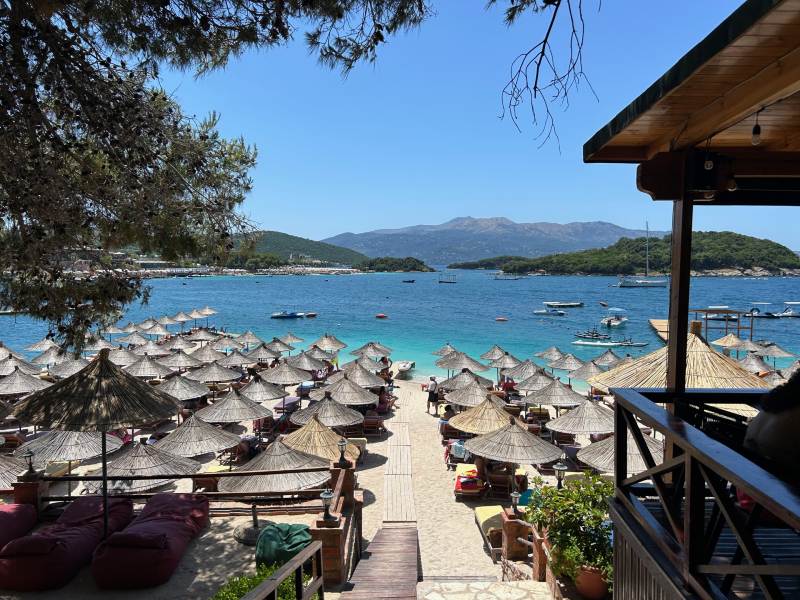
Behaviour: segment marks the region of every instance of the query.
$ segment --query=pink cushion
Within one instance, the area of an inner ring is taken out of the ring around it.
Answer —
[[[30,504],[2,504],[0,507],[0,549],[2,549],[8,542],[25,534],[33,528],[37,521],[37,515],[36,508]]]

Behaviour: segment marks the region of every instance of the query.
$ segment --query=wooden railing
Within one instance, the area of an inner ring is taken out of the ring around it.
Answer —
[[[615,397],[615,496],[609,508],[618,533],[615,539],[615,594],[622,598],[633,598],[642,593],[641,582],[658,570],[661,580],[659,598],[697,597],[713,600],[729,597],[737,577],[751,578],[754,587],[766,598],[784,598],[787,592],[776,579],[800,581],[800,555],[779,561],[766,559],[754,536],[766,517],[785,532],[800,531],[800,495],[797,490],[736,451],[736,434],[729,437],[714,435],[715,439],[679,416],[685,416],[700,427],[710,419],[727,419],[734,430],[744,424],[734,415],[708,407],[705,403],[754,404],[758,397],[751,393],[709,392],[688,392],[677,396],[654,390],[612,389]],[[640,427],[641,423],[662,435],[667,447],[672,449],[664,459],[652,456]],[[644,471],[629,476],[627,440],[630,434],[647,467]],[[718,545],[723,529],[732,534],[736,546],[733,553],[720,552]],[[748,513],[736,505],[735,491],[745,493],[755,504]],[[642,498],[641,486],[646,480],[652,483],[651,502]],[[655,403],[674,404],[673,415]],[[800,593],[792,586],[790,593]]]
[[[314,541],[272,575],[244,596],[241,600],[278,600],[278,589],[282,582],[292,577],[294,582],[293,591],[295,600],[308,600],[318,593],[319,600],[324,600],[322,549],[322,544],[318,541]],[[311,573],[306,573],[305,566],[310,559],[311,565]],[[307,574],[311,576],[307,584],[304,580]]]

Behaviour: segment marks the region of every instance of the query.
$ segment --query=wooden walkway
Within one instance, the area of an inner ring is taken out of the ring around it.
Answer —
[[[655,333],[665,342],[669,341],[668,340],[668,320],[664,319],[650,319],[649,322],[650,326],[654,329]]]
[[[370,600],[382,598],[390,598],[398,600],[417,599],[416,589],[419,575],[419,551],[416,527],[388,527],[379,530],[363,555],[350,580],[353,589],[341,592],[340,600]]]
[[[388,441],[384,480],[384,507],[383,520],[384,524],[406,524],[416,528],[416,516],[412,480],[411,445],[407,420],[403,420],[400,410],[394,418],[387,421],[386,426],[387,430],[391,435]]]

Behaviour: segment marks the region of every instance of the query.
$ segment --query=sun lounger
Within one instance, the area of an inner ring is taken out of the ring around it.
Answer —
[[[148,501],[141,513],[124,530],[113,534],[97,548],[92,565],[92,574],[98,586],[107,589],[131,589],[157,586],[168,581],[177,567],[190,542],[209,522],[209,505],[206,496],[187,494],[157,494]]]
[[[475,520],[480,530],[492,560],[496,562],[499,558],[502,552],[502,547],[503,507],[499,505],[475,507],[474,512]]]
[[[72,502],[53,525],[42,528],[29,535],[10,541],[0,552],[0,590],[35,591],[60,588],[70,581],[84,565],[90,564],[93,552],[103,537],[103,502],[101,497],[81,497]],[[132,503],[129,499],[109,498],[108,503],[109,533],[121,530],[132,520]]]
[[[24,535],[33,528],[37,521],[37,512],[35,507],[30,504],[0,504],[0,550],[9,542]]]
[[[381,435],[385,431],[383,418],[378,415],[368,415],[365,416],[363,424],[363,429],[364,435]]]
[[[472,464],[463,463],[456,465],[454,493],[456,498],[475,497],[479,497],[484,494],[486,487],[486,483],[477,477],[477,470],[476,465]]]

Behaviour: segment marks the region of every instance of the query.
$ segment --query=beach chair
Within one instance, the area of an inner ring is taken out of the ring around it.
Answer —
[[[456,499],[462,499],[468,497],[480,497],[484,495],[487,484],[482,480],[477,477],[477,469],[475,464],[464,463],[456,465],[454,492]]]
[[[452,470],[456,468],[456,465],[465,463],[468,459],[469,455],[464,446],[464,440],[456,439],[448,439],[445,449],[444,457],[447,468]]]
[[[373,415],[369,414],[365,416],[363,424],[363,432],[365,436],[376,435],[382,435],[385,430],[383,418],[377,414]]]
[[[480,531],[489,554],[493,562],[497,562],[502,554],[502,538],[503,516],[504,509],[501,505],[478,506],[474,510],[475,521]]]

